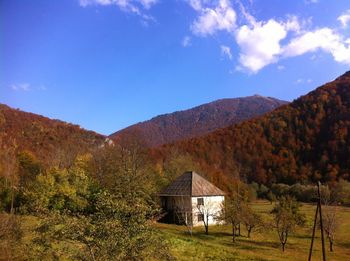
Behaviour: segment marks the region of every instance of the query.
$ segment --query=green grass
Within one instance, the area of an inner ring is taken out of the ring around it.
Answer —
[[[251,238],[247,238],[245,228],[242,229],[242,237],[238,237],[236,243],[232,243],[231,230],[231,226],[211,226],[209,229],[209,235],[205,235],[203,227],[195,228],[192,238],[187,232],[184,226],[161,224],[155,225],[161,232],[169,242],[172,254],[179,260],[299,260],[307,260],[310,244],[315,206],[308,204],[303,204],[301,210],[306,215],[307,219],[305,227],[299,228],[289,237],[285,253],[282,252],[279,243],[277,234],[272,227],[264,232],[252,234]],[[336,234],[336,239],[333,253],[328,252],[328,241],[326,247],[328,260],[350,260],[350,208],[342,207],[337,207],[337,212],[339,220],[339,227]],[[269,202],[263,201],[257,201],[251,206],[258,212],[263,215],[265,221],[271,220],[270,212],[273,206]],[[314,247],[313,260],[322,260],[321,245],[320,235],[318,231]]]

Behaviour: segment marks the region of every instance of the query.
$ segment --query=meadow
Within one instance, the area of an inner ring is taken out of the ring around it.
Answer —
[[[285,252],[282,252],[276,232],[272,226],[268,226],[265,231],[252,233],[251,238],[247,238],[245,228],[242,227],[242,236],[237,238],[236,243],[232,243],[231,230],[231,226],[211,226],[209,229],[209,235],[205,235],[203,227],[195,227],[192,237],[187,233],[186,227],[177,225],[157,224],[156,225],[169,242],[171,254],[178,260],[277,260],[307,260],[308,256],[312,233],[313,219],[316,207],[311,204],[302,204],[301,211],[306,214],[307,221],[304,227],[298,228],[288,239]],[[339,226],[336,233],[335,244],[333,253],[329,252],[328,240],[326,243],[327,260],[350,260],[350,208],[338,206],[336,208]],[[273,221],[270,213],[273,207],[273,205],[266,201],[257,201],[252,204],[253,209],[259,213],[264,217],[265,222]],[[322,260],[320,233],[319,230],[316,235],[312,260]]]
[[[301,212],[306,215],[307,221],[304,227],[298,228],[288,239],[285,252],[282,252],[276,232],[271,225],[261,232],[252,232],[251,238],[246,237],[246,231],[243,225],[241,231],[242,236],[236,238],[236,242],[232,243],[231,226],[227,225],[213,226],[209,226],[209,235],[206,235],[202,226],[194,228],[193,235],[189,235],[185,226],[156,223],[152,224],[162,235],[168,243],[170,251],[175,260],[256,260],[273,260],[277,261],[282,260],[307,260],[310,244],[315,206],[311,204],[302,203]],[[326,243],[327,260],[350,260],[350,208],[339,206],[336,208],[339,225],[336,233],[334,249],[333,253],[329,252],[328,240]],[[35,235],[33,230],[39,223],[40,219],[30,216],[21,216],[21,226],[23,233],[21,244],[14,244],[13,260],[36,260],[30,257],[35,249],[34,245],[27,244],[32,240]],[[82,246],[74,242],[58,241],[53,250],[58,260],[71,260],[70,255],[77,251],[79,252]],[[252,208],[261,215],[266,223],[272,222],[272,216],[270,213],[274,205],[267,201],[258,200],[252,203]],[[322,260],[320,233],[319,230],[316,235],[317,237],[314,244],[313,260]],[[0,260],[8,260],[7,253],[0,251]],[[4,249],[6,243],[0,239],[0,249]]]

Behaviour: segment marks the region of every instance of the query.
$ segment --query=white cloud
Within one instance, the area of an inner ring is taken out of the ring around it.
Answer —
[[[223,45],[220,46],[221,51],[221,55],[224,56],[228,57],[229,60],[232,60],[233,57],[231,51],[230,47]]]
[[[341,23],[341,24],[343,28],[347,28],[349,24],[350,20],[350,10],[348,10],[345,12],[336,19]]]
[[[319,2],[319,0],[305,0],[305,3],[308,4],[315,4]]]
[[[150,7],[158,2],[158,0],[139,0],[140,3],[147,9],[151,8]]]
[[[338,34],[333,30],[329,28],[322,28],[311,32],[307,32],[291,40],[289,44],[284,48],[283,55],[286,57],[292,57],[302,55],[309,52],[314,52],[320,50],[329,53],[333,56],[334,60],[338,62],[350,65],[350,45],[349,47],[350,39],[344,40],[342,36]]]
[[[281,51],[280,41],[287,36],[287,31],[284,25],[272,19],[267,22],[261,22],[257,23],[252,27],[245,25],[241,26],[237,31],[235,37],[238,44],[241,50],[239,61],[246,68],[255,73],[267,65],[276,62]]]
[[[310,84],[314,81],[313,80],[309,78],[310,79],[304,79],[300,78],[296,80],[295,83],[295,84],[299,85],[302,84],[306,84],[304,83],[309,84]]]
[[[191,45],[191,38],[189,36],[185,36],[182,41],[181,43],[183,47],[187,47]]]
[[[259,21],[247,11],[241,1],[217,0],[186,0],[191,7],[197,12],[197,18],[191,23],[191,30],[193,34],[204,37],[212,35],[221,31],[230,34],[239,48],[239,62],[236,66],[236,70],[248,72],[256,73],[266,66],[287,58],[298,56],[308,53],[314,53],[319,57],[319,51],[333,55],[334,61],[345,64],[350,65],[350,38],[347,39],[334,29],[326,27],[312,30],[312,17],[303,20],[294,15],[289,15],[284,19],[271,19]],[[350,9],[337,18],[345,29],[350,23]],[[227,49],[220,45],[221,51],[221,55],[226,55],[229,59],[233,59],[231,49]],[[305,3],[312,4],[318,3],[318,0],[305,0]],[[236,3],[234,5],[240,9],[237,13],[232,3]],[[277,66],[277,70],[283,70],[284,66]]]
[[[150,7],[158,2],[158,0],[79,0],[80,6],[85,7],[93,5],[109,6],[112,5],[118,6],[122,11],[133,13],[140,16],[145,20],[154,20],[154,18],[150,16],[144,14],[141,10],[142,8],[145,9],[149,9]]]
[[[11,89],[15,91],[29,91],[30,89],[30,84],[28,83],[20,83],[18,84],[13,84],[11,85]]]
[[[199,11],[202,9],[202,1],[200,0],[189,0],[189,3],[194,10]]]
[[[199,11],[199,16],[193,23],[191,27],[192,32],[197,35],[205,36],[207,35],[211,35],[218,31],[222,31],[233,32],[236,26],[236,13],[232,7],[229,0],[220,0],[216,6],[203,7],[203,2],[191,0],[190,4],[198,13]]]
[[[304,80],[300,78],[301,79],[297,79],[295,83],[296,84],[301,84],[305,81]]]

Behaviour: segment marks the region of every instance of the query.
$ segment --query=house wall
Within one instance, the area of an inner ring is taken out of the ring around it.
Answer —
[[[205,197],[193,197],[191,198],[192,206],[192,211],[193,215],[192,218],[193,222],[193,226],[201,226],[203,225],[203,221],[198,221],[198,216],[199,214],[203,214],[205,219],[207,215],[208,217],[208,224],[210,225],[221,224],[222,222],[223,221],[219,221],[214,218],[219,215],[222,208],[222,205],[224,201],[224,196],[209,196]],[[198,206],[197,203],[197,199],[199,198],[203,198],[204,204],[203,206]]]
[[[185,221],[187,225],[192,223],[192,208],[191,197],[189,196],[164,196],[162,197],[161,198],[161,205],[163,209],[167,211],[167,215],[164,217],[163,222],[170,223],[183,224]]]

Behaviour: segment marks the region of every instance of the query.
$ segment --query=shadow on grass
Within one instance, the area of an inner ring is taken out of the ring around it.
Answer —
[[[205,238],[209,239],[213,237],[213,238],[218,237],[230,236],[231,234],[227,232],[221,231],[223,232],[209,232],[209,234],[207,235],[203,232],[197,232],[197,233],[193,235],[202,239],[207,239]]]
[[[239,246],[244,249],[252,249],[261,248],[259,249],[266,248],[280,248],[280,244],[277,242],[269,242],[261,241],[249,240],[245,240],[243,241],[239,241]],[[231,245],[233,244],[235,243],[231,243]]]
[[[350,249],[350,242],[341,242],[337,243],[337,245],[342,247]]]

